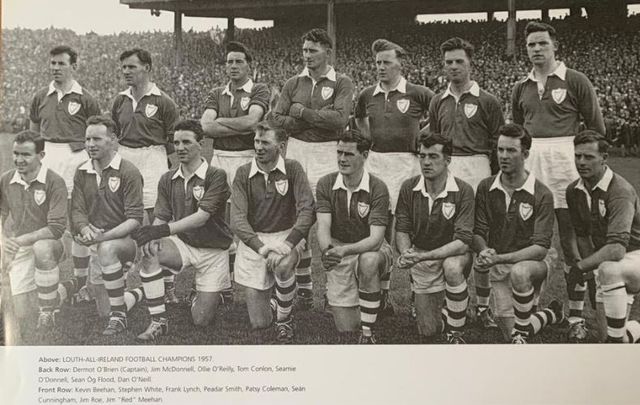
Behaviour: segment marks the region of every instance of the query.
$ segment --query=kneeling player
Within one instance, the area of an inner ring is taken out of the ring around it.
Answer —
[[[148,306],[152,319],[148,329],[137,337],[139,341],[152,341],[168,332],[168,324],[165,311],[164,295],[165,291],[161,266],[175,273],[189,266],[195,268],[196,295],[191,304],[192,319],[196,325],[207,325],[214,319],[220,299],[220,291],[230,287],[228,249],[231,242],[231,234],[224,218],[226,203],[230,193],[224,170],[210,166],[202,157],[203,131],[199,122],[192,120],[186,120],[176,123],[174,138],[175,151],[180,163],[179,167],[164,174],[159,182],[153,225],[142,227],[134,233],[135,240],[143,249],[144,256],[140,273]]]
[[[593,277],[593,270],[597,270],[600,287],[596,299],[598,306],[598,320],[600,328],[600,338],[609,342],[637,342],[640,338],[640,324],[636,321],[627,322],[629,297],[640,292],[640,201],[634,187],[607,166],[608,149],[609,145],[603,136],[589,129],[577,135],[574,140],[575,150],[575,162],[580,178],[567,187],[567,201],[573,225],[575,229],[581,258],[571,269],[567,277],[568,290],[572,292],[577,284],[584,284],[584,279]]]
[[[490,271],[496,302],[496,316],[504,332],[511,333],[511,342],[516,343],[527,343],[527,339],[549,324],[560,322],[564,318],[562,304],[554,300],[547,309],[532,314],[535,299],[539,294],[551,268],[550,247],[554,223],[553,198],[548,188],[524,169],[524,163],[529,153],[531,138],[528,132],[518,124],[509,124],[500,128],[497,153],[500,172],[496,175],[483,180],[477,188],[473,248],[478,254],[475,264],[477,271]]]
[[[270,292],[275,280],[276,288],[276,330],[278,340],[286,344],[293,340],[293,328],[291,308],[295,290],[295,280],[294,269],[299,259],[302,240],[308,236],[309,229],[315,221],[313,196],[306,176],[299,162],[281,157],[287,141],[287,135],[284,129],[274,127],[265,121],[257,125],[254,141],[255,159],[239,168],[234,179],[231,201],[231,225],[233,232],[240,240],[236,254],[235,281],[246,288],[246,301],[252,328],[267,328],[272,322],[270,303]]]
[[[406,180],[402,185],[396,211],[396,242],[400,256],[397,264],[402,268],[410,267],[414,289],[419,333],[424,336],[432,336],[442,331],[441,309],[442,301],[442,291],[445,290],[447,339],[449,343],[464,343],[463,334],[469,297],[466,280],[471,268],[471,254],[469,250],[473,235],[474,215],[474,196],[472,186],[453,176],[448,170],[452,151],[451,140],[439,134],[434,134],[422,138],[419,153],[422,175]]]
[[[102,334],[112,335],[125,331],[127,324],[126,314],[130,303],[125,302],[125,279],[121,264],[135,260],[136,246],[130,234],[139,227],[142,222],[144,213],[142,199],[142,176],[136,167],[117,153],[117,138],[115,123],[109,118],[97,116],[88,118],[85,141],[87,151],[91,159],[78,167],[75,175],[71,206],[71,220],[77,242],[91,248],[89,276],[91,285],[96,286],[98,310],[101,316],[109,315],[109,324]],[[103,302],[105,295],[102,283],[106,289],[109,304],[107,309]]]
[[[376,321],[381,299],[381,278],[392,263],[392,251],[390,245],[383,239],[389,219],[389,195],[386,185],[378,178],[369,174],[364,167],[371,143],[354,128],[344,133],[337,146],[337,157],[339,171],[325,176],[319,180],[317,188],[318,243],[322,253],[322,263],[327,273],[327,289],[326,298],[333,314],[336,327],[340,332],[362,329],[360,343],[367,344],[376,343],[372,328]]]

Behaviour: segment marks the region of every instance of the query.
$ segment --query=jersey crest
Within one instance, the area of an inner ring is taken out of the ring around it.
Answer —
[[[478,105],[476,104],[470,104],[468,103],[464,105],[464,112],[467,118],[469,119],[473,117],[476,113],[478,108]]]
[[[119,177],[110,177],[108,180],[108,185],[110,190],[115,193],[119,188],[120,186],[121,181]]]
[[[410,105],[410,101],[407,99],[399,99],[396,104],[399,111],[404,114],[405,113],[407,112]]]
[[[194,186],[192,190],[193,195],[196,200],[200,201],[202,198],[204,194],[204,187],[202,186]]]
[[[79,111],[81,106],[80,103],[78,103],[74,101],[70,101],[68,104],[68,110],[69,114],[73,116],[74,115]]]
[[[370,205],[366,203],[362,202],[358,202],[357,207],[358,213],[361,218],[365,218],[368,214],[370,210]]]
[[[250,98],[248,97],[242,97],[240,100],[240,105],[242,110],[245,111],[248,109],[250,101]]]
[[[454,203],[444,202],[442,206],[442,213],[444,217],[448,220],[452,218],[455,213],[455,208],[456,208]]]
[[[532,205],[527,203],[521,202],[519,206],[519,212],[521,217],[523,221],[527,221],[532,215],[533,213],[533,209]]]
[[[275,186],[277,191],[280,195],[285,196],[288,190],[289,183],[287,179],[285,179],[281,180],[275,181]]]
[[[43,204],[46,200],[46,192],[43,190],[35,190],[34,193],[34,199],[37,205],[39,206]]]
[[[327,100],[333,95],[334,89],[330,87],[325,87],[327,86],[321,88],[321,95],[323,99],[323,100]]]
[[[567,92],[567,90],[562,88],[560,88],[552,90],[552,97],[554,101],[558,104],[560,104],[565,100]]]
[[[605,201],[601,199],[599,199],[598,202],[598,206],[600,215],[603,217],[605,217],[607,212]]]
[[[150,118],[154,116],[158,110],[158,108],[156,105],[152,104],[147,104],[145,108],[145,114],[147,118]]]

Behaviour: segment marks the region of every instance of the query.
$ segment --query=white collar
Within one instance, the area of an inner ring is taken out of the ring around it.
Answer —
[[[41,167],[36,177],[30,182],[36,181],[42,184],[46,184],[46,180],[47,168],[42,164]],[[25,188],[29,186],[22,178],[18,171],[16,170],[10,182],[10,184],[16,183],[24,186]]]
[[[201,179],[205,179],[208,166],[207,162],[203,159],[202,158],[201,164],[196,170],[193,175],[195,175]],[[185,178],[182,171],[182,164],[180,164],[178,168],[172,177],[172,181],[173,180],[179,177]]]
[[[331,66],[329,66],[329,70],[326,74],[321,76],[321,78],[324,77],[331,81],[336,82],[336,73],[335,69]],[[305,67],[301,73],[300,72],[299,77],[307,77],[311,78],[309,71],[307,67]]]
[[[120,154],[116,153],[110,163],[105,168],[111,167],[116,170],[120,169],[122,159]],[[97,173],[94,168],[92,162],[94,160],[90,159],[83,164],[79,167],[79,170],[83,170],[91,174],[95,174]]]
[[[515,189],[514,191],[524,190],[533,196],[535,189],[535,177],[533,173],[529,173],[528,177],[524,184],[519,188]],[[496,176],[494,181],[490,187],[489,191],[496,189],[500,190],[506,195],[508,195],[505,189],[504,189],[500,180],[502,172],[500,171]]]
[[[160,90],[155,83],[152,83],[152,85],[148,92],[143,95],[142,97],[148,96],[151,95],[161,96],[161,92]],[[119,94],[124,95],[132,99],[134,99],[132,92],[132,87],[130,87],[125,90],[119,93]]]
[[[387,93],[391,93],[393,91],[397,91],[401,93],[406,93],[407,80],[403,77],[401,77],[400,80],[396,86]],[[380,82],[378,82],[375,89],[373,93],[373,97],[379,93],[385,93],[385,92],[382,88]]]
[[[258,173],[262,173],[264,175],[268,174],[262,170],[258,167],[257,162],[254,157],[251,163],[251,166],[249,174],[249,179]],[[281,155],[279,155],[278,160],[275,167],[272,171],[276,170],[276,169],[280,171],[281,173],[286,174],[285,162]]]
[[[354,191],[355,192],[362,190],[370,193],[369,183],[370,185],[370,176],[368,172],[364,169],[361,180],[357,187]],[[347,187],[345,186],[343,177],[341,173],[338,173],[332,189],[333,190],[343,189],[348,191]]]
[[[599,187],[602,191],[607,192],[610,184],[613,178],[613,171],[607,166],[603,175],[600,180],[592,190],[594,190]],[[576,186],[576,189],[582,189],[585,193],[589,194],[585,184],[582,178],[580,178]]]
[[[449,192],[458,192],[459,188],[455,179],[453,175],[449,171],[447,178],[445,187],[443,191],[437,196],[436,196],[434,200],[446,197]],[[430,197],[426,189],[425,180],[424,176],[420,175],[418,182],[412,191],[420,191],[424,197]]]
[[[237,88],[236,90],[242,89],[243,91],[247,93],[251,93],[252,89],[253,89],[254,83],[250,77],[249,80],[242,86]],[[226,94],[230,96],[234,96],[233,95],[230,90],[230,84],[232,83],[228,82],[222,94]]]
[[[565,81],[566,77],[567,68],[564,62],[559,62],[559,63],[555,70],[549,74],[549,76],[554,75],[558,76],[561,80]],[[539,81],[535,78],[534,72],[534,69],[532,69],[524,81],[530,80],[535,82]]]
[[[472,84],[470,88],[466,91],[461,94],[469,93],[475,97],[479,97],[480,93],[480,89],[478,83],[474,81],[471,81]],[[454,94],[451,91],[451,84],[450,82],[445,92],[442,97],[442,99],[446,98],[448,96],[452,96],[456,98]]]
[[[65,92],[64,94],[76,93],[80,95],[84,94],[83,93],[83,90],[79,83],[75,80],[72,80],[72,85],[69,91]],[[55,92],[59,91],[54,85],[54,81],[51,81],[49,85],[49,90],[48,88],[47,97]]]

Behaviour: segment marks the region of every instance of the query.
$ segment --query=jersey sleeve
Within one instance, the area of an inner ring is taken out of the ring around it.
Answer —
[[[298,244],[301,239],[308,237],[309,230],[315,221],[314,198],[307,177],[301,165],[296,161],[292,161],[294,194],[296,203],[296,221],[286,240],[294,246]]]
[[[460,184],[459,199],[457,203],[456,216],[454,222],[454,233],[453,238],[461,241],[469,246],[471,245],[474,228],[474,199],[473,190],[471,186],[465,183]]]
[[[370,211],[368,219],[369,226],[388,226],[389,222],[389,193],[386,185],[381,181],[376,181],[372,186],[370,200]]]
[[[198,205],[200,209],[212,215],[225,210],[226,208],[226,202],[229,198],[231,194],[227,179],[226,172],[222,169],[217,169],[209,176],[208,174],[207,185],[207,189]]]
[[[156,202],[154,209],[154,217],[166,222],[170,222],[173,218],[173,214],[171,200],[171,178],[169,174],[173,172],[168,172],[163,175],[158,183],[158,192]]]

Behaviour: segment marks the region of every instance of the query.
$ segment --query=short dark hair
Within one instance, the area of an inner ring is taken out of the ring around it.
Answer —
[[[118,129],[116,124],[109,116],[103,115],[95,115],[88,118],[86,122],[87,127],[93,125],[102,125],[106,127],[108,133],[112,134],[118,138]]]
[[[275,135],[278,142],[286,142],[289,136],[286,130],[280,126],[278,126],[267,120],[259,122],[256,126],[255,131],[256,135],[260,135],[265,133],[269,131],[273,131]]]
[[[453,37],[443,42],[440,46],[440,50],[443,57],[446,52],[460,49],[464,50],[465,53],[469,60],[471,60],[473,56],[474,52],[474,47],[471,43],[461,38],[457,37]]]
[[[36,153],[40,153],[40,152],[44,151],[44,147],[45,143],[44,138],[37,132],[30,130],[25,130],[20,132],[16,135],[14,139],[14,143],[21,144],[32,142],[35,146]]]
[[[593,130],[585,130],[580,132],[575,136],[574,141],[574,146],[590,143],[597,143],[599,153],[607,153],[610,147],[609,143],[605,137],[599,133]]]
[[[70,63],[71,64],[75,64],[77,61],[77,52],[73,49],[70,47],[66,45],[61,45],[53,48],[49,51],[50,56],[54,56],[62,54],[66,54],[69,55]]]
[[[443,155],[448,156],[452,156],[452,142],[451,138],[446,136],[439,133],[426,133],[420,137],[419,144],[425,148],[429,148],[435,145],[442,145],[442,151]]]
[[[371,146],[371,141],[367,137],[363,136],[357,127],[354,125],[346,129],[342,134],[338,142],[349,143],[355,143],[358,151],[361,154],[370,150]]]
[[[509,123],[511,124],[506,124],[500,127],[497,134],[508,137],[519,139],[523,150],[528,150],[531,148],[532,138],[527,129],[520,125],[513,123]]]
[[[149,66],[149,68],[152,68],[152,60],[151,56],[149,52],[143,49],[139,48],[135,48],[126,50],[120,54],[119,59],[121,63],[125,59],[135,55],[137,56],[141,63]]]
[[[384,39],[376,39],[372,44],[371,49],[373,54],[375,55],[380,52],[391,50],[394,50],[397,58],[403,60],[408,56],[408,52],[403,48],[399,45],[391,41]]]
[[[550,37],[555,42],[557,38],[556,31],[554,27],[546,23],[537,21],[531,21],[526,25],[525,30],[525,38],[532,33],[537,32],[548,32]]]
[[[314,28],[307,32],[301,37],[302,41],[309,41],[313,42],[318,43],[327,48],[332,49],[333,45],[332,41],[326,30],[318,28]]]
[[[174,128],[174,132],[181,131],[190,131],[194,133],[196,141],[199,142],[204,138],[204,132],[202,128],[201,124],[198,120],[190,119],[182,119],[175,124]]]
[[[244,54],[247,62],[250,63],[252,62],[252,57],[247,47],[243,44],[239,42],[235,41],[230,41],[226,46],[226,52],[227,56],[230,52],[239,52]]]

